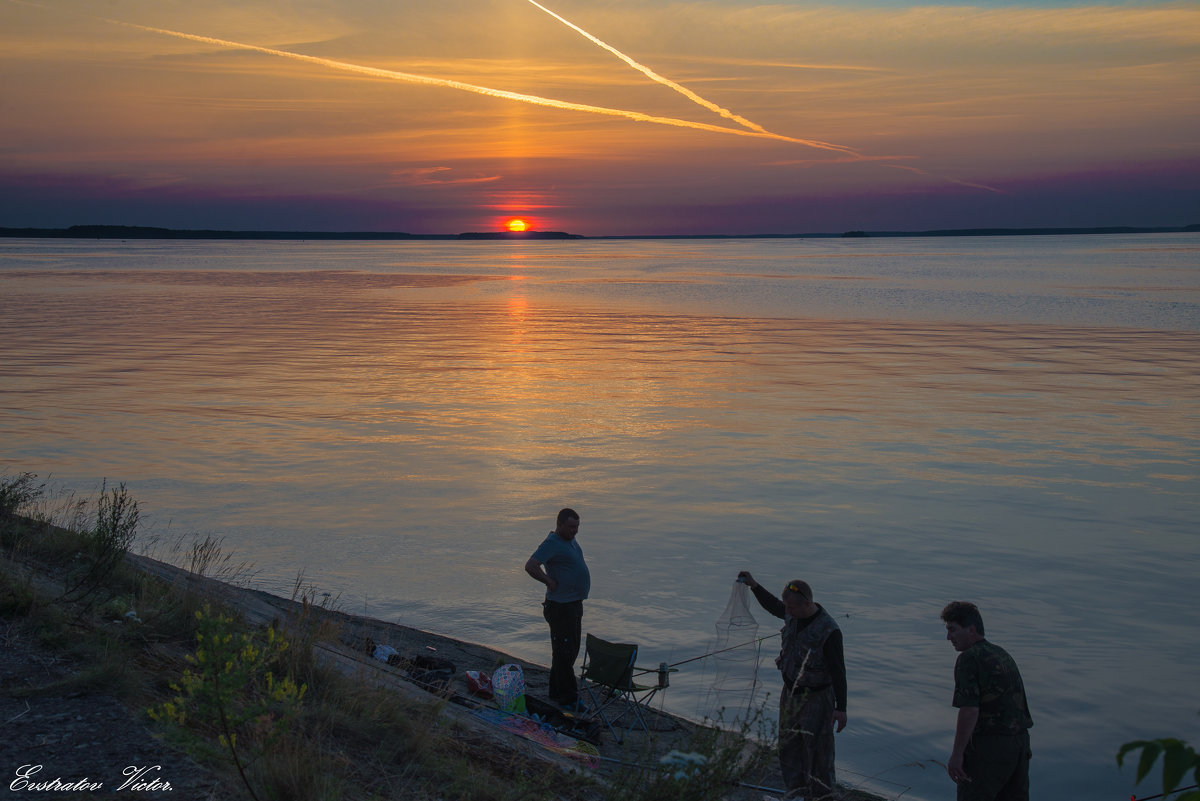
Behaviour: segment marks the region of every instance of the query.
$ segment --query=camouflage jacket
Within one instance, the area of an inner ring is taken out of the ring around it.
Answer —
[[[960,653],[954,668],[955,688],[953,699],[953,707],[979,707],[979,718],[973,734],[1017,734],[1033,726],[1021,675],[1015,662],[1007,652],[986,640],[981,640]]]

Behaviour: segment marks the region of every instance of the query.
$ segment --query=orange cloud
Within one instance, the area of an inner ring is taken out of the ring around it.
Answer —
[[[444,166],[424,167],[392,170],[391,175],[396,183],[414,186],[454,186],[470,184],[488,183],[501,180],[502,176],[496,175],[465,177],[450,177],[442,174],[451,172],[453,168]]]

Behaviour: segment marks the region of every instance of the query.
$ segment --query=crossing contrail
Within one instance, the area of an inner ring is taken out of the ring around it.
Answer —
[[[577,32],[598,46],[612,54],[656,82],[668,87],[690,99],[695,103],[739,124],[750,130],[765,134],[771,133],[761,126],[700,96],[691,90],[659,74],[596,37],[534,0],[528,0],[528,2]]]
[[[856,156],[861,155],[849,147],[813,140],[786,136],[763,130],[746,130],[642,113],[635,111],[576,103],[476,85],[457,81],[360,65],[341,61],[255,45],[110,19],[107,22],[135,29],[202,43],[257,52],[359,74],[414,84],[447,88],[547,107],[625,118],[630,120],[732,135],[776,140]]]

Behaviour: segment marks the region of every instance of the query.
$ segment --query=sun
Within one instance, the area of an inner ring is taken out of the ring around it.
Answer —
[[[528,224],[524,219],[514,218],[507,221],[505,225],[506,229],[511,232],[525,232],[528,228]]]

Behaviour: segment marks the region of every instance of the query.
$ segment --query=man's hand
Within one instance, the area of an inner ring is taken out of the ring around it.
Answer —
[[[963,755],[952,753],[947,764],[947,772],[949,776],[956,784],[970,782],[970,778],[965,772],[963,768]]]
[[[546,573],[541,564],[533,557],[530,558],[525,565],[525,571],[534,579],[546,585],[549,591],[553,592],[557,587],[557,581]]]
[[[752,589],[753,589],[759,586],[749,571],[743,571],[745,570],[739,572],[738,579]]]
[[[973,732],[979,717],[979,707],[960,707],[958,711],[955,736],[952,752],[947,764],[947,771],[950,778],[957,784],[972,781],[963,768],[965,751]]]
[[[835,732],[840,732],[845,729],[847,722],[847,714],[845,710],[835,710],[833,714],[833,718],[836,724]]]

